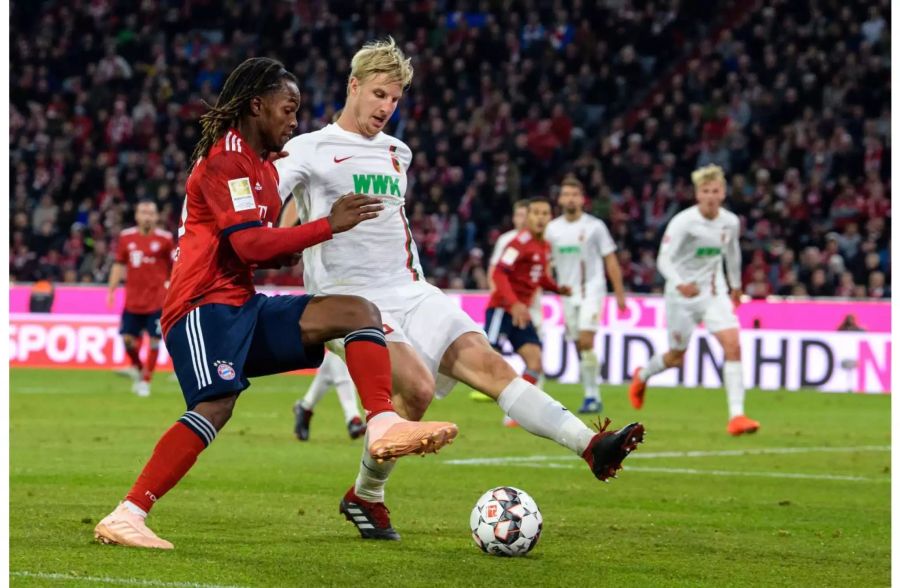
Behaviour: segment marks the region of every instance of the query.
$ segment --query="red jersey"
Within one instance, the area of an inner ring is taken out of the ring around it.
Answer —
[[[164,335],[180,319],[198,305],[214,303],[241,306],[254,295],[253,267],[243,262],[231,247],[228,236],[236,231],[265,225],[271,227],[279,216],[282,204],[278,191],[278,175],[273,163],[260,158],[234,128],[212,146],[207,156],[197,161],[187,181],[185,199],[178,231],[179,240],[169,291],[163,309],[161,324]]]
[[[488,308],[502,308],[508,311],[517,301],[530,307],[535,292],[539,287],[552,292],[559,292],[559,287],[549,274],[550,244],[542,239],[537,239],[526,229],[516,235],[503,251],[492,275],[496,288],[492,293],[488,304]]]
[[[166,297],[166,285],[172,265],[172,254],[175,247],[171,233],[160,229],[154,229],[144,236],[136,226],[120,232],[115,261],[126,266],[127,270],[125,288],[125,310],[130,313],[147,314],[160,310]]]

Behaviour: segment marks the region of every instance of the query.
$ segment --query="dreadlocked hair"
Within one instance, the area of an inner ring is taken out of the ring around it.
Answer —
[[[285,69],[281,63],[270,58],[258,57],[248,59],[235,68],[226,80],[214,106],[203,102],[209,110],[200,117],[201,135],[192,155],[191,166],[200,158],[206,156],[213,144],[223,136],[247,111],[251,99],[279,89],[284,81],[298,82],[296,77]]]

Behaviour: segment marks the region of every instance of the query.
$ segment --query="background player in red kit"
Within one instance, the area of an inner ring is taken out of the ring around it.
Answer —
[[[296,114],[301,100],[296,79],[278,61],[253,57],[237,67],[227,79],[215,105],[201,118],[202,134],[194,153],[194,164],[188,181],[171,284],[163,309],[162,328],[188,410],[159,440],[153,453],[125,500],[95,527],[95,538],[103,543],[170,550],[174,545],[156,536],[144,523],[151,506],[181,479],[230,418],[239,394],[250,385],[248,378],[320,365],[326,340],[344,338],[347,365],[368,416],[368,451],[378,461],[415,453],[434,452],[457,436],[453,423],[407,421],[398,416],[391,401],[391,366],[378,307],[358,296],[266,296],[254,293],[253,268],[297,263],[299,252],[375,216],[383,208],[377,199],[353,194],[335,201],[330,215],[298,227],[272,228],[281,209],[277,173],[268,156],[279,153],[297,125]]]
[[[172,261],[174,246],[172,234],[157,227],[158,215],[156,203],[150,200],[142,200],[136,205],[135,216],[137,226],[123,230],[119,236],[115,262],[111,270],[109,279],[108,306],[113,307],[115,291],[124,276],[126,280],[125,301],[120,331],[129,360],[134,381],[133,390],[138,396],[149,396],[151,379],[157,360],[162,333],[160,323]],[[145,364],[141,361],[139,354],[144,330],[149,335],[149,348]]]
[[[542,372],[541,352],[541,341],[532,322],[529,309],[538,288],[568,296],[571,288],[559,286],[549,274],[550,245],[543,239],[544,230],[552,218],[550,201],[542,199],[532,199],[528,204],[525,228],[517,234],[505,248],[492,274],[495,287],[488,304],[486,313],[485,328],[489,341],[499,352],[504,338],[510,342],[514,351],[520,355],[526,364],[523,379],[533,384],[537,382]]]

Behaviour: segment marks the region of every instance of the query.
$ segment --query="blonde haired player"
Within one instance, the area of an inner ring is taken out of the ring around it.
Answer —
[[[614,289],[618,310],[625,311],[625,296],[620,265],[615,254],[616,246],[603,220],[584,212],[584,191],[582,183],[574,177],[567,177],[561,183],[558,202],[564,214],[548,224],[545,237],[551,245],[552,261],[559,284],[570,287],[573,295],[563,300],[564,315],[568,339],[575,342],[580,360],[581,383],[584,389],[584,398],[579,413],[598,413],[604,411],[597,380],[599,364],[594,345],[604,301],[607,294],[606,273],[608,273]]]
[[[632,405],[639,410],[643,405],[647,379],[665,369],[682,365],[685,352],[694,328],[701,320],[724,348],[724,378],[730,417],[727,428],[731,435],[757,432],[760,424],[744,415],[744,391],[739,334],[739,323],[733,308],[740,304],[741,288],[741,255],[739,242],[740,222],[737,216],[721,207],[725,197],[725,180],[723,170],[717,165],[709,165],[692,172],[697,204],[675,215],[664,233],[657,261],[659,271],[666,278],[665,297],[670,349],[666,353],[654,355],[645,367],[635,370],[629,393]],[[729,297],[722,261],[724,256],[730,287]]]
[[[284,146],[287,156],[277,161],[282,199],[286,199],[296,192],[297,208],[303,222],[323,217],[338,198],[350,191],[380,197],[385,207],[378,217],[321,245],[304,250],[304,278],[313,293],[353,293],[366,296],[380,309],[392,363],[395,407],[412,420],[421,418],[434,396],[447,394],[457,379],[490,396],[529,433],[552,439],[583,457],[598,480],[610,478],[643,437],[643,426],[634,422],[617,432],[605,431],[595,433],[551,397],[517,375],[511,366],[491,348],[482,329],[451,299],[425,281],[404,209],[407,184],[406,172],[413,158],[408,145],[383,132],[413,74],[410,61],[392,39],[367,43],[352,59],[345,106],[337,122],[318,131],[295,137]],[[376,461],[364,453],[356,483],[345,493],[339,511],[356,526],[363,538],[399,540],[384,503],[384,485],[395,463]]]

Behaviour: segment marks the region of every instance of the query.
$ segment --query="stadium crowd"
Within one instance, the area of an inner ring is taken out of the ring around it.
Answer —
[[[660,291],[662,281],[655,269],[656,248],[666,220],[693,200],[688,174],[695,166],[716,161],[730,177],[728,206],[743,218],[744,290],[754,298],[768,295],[890,297],[889,100],[889,0],[770,1],[758,6],[720,0],[573,2],[509,1],[315,2],[97,1],[14,3],[11,22],[10,154],[10,278],[18,281],[105,282],[119,231],[132,223],[133,204],[145,197],[158,201],[163,228],[177,228],[191,151],[199,135],[196,121],[233,67],[251,55],[270,55],[283,61],[299,78],[303,94],[298,133],[327,125],[343,102],[350,56],[366,39],[392,34],[413,58],[415,77],[389,130],[411,146],[415,159],[409,171],[408,212],[426,274],[443,288],[486,288],[486,253],[510,221],[511,204],[524,196],[548,195],[564,174],[573,173],[585,183],[591,211],[607,221],[618,244],[627,287],[636,292]],[[301,269],[260,271],[260,283],[299,285]]]

